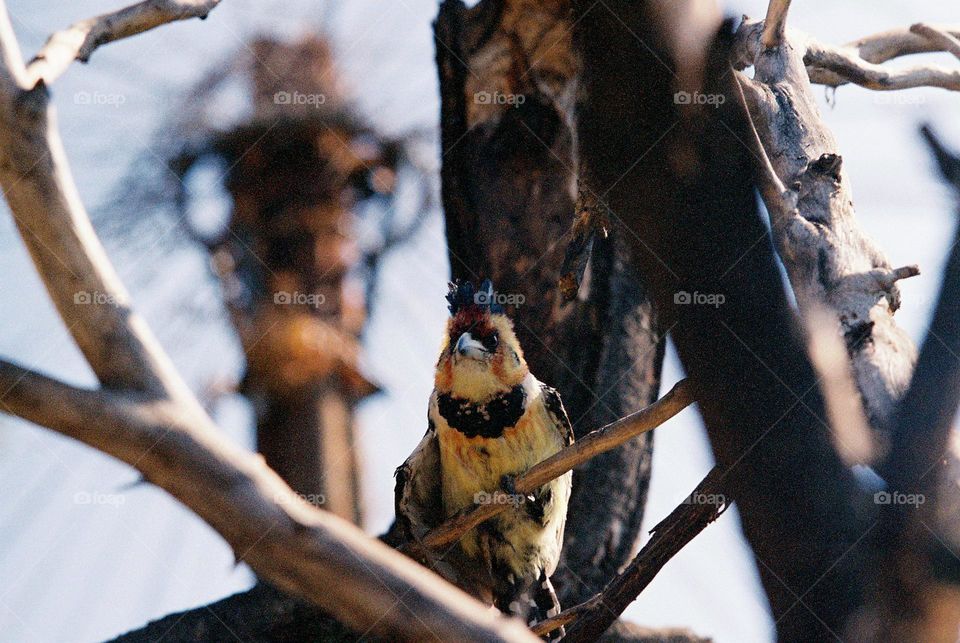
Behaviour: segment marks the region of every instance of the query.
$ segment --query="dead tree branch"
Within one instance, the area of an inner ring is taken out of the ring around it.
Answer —
[[[533,632],[542,636],[564,625],[569,625],[565,641],[592,641],[604,633],[649,584],[666,563],[711,523],[717,519],[728,506],[720,486],[722,474],[720,469],[714,468],[686,500],[651,530],[652,536],[629,565],[608,584],[601,593],[586,601],[534,626]]]
[[[841,46],[823,43],[808,35],[795,30],[785,30],[785,36],[800,55],[805,65],[810,82],[834,87],[851,83],[875,90],[888,91],[920,87],[937,87],[960,92],[960,69],[951,69],[938,64],[926,63],[900,68],[885,67],[882,63],[905,55],[943,51],[952,52],[954,47],[950,40],[958,37],[960,27],[915,25],[910,28],[881,33]],[[735,58],[750,65],[762,50],[768,48],[765,22],[745,19]],[[776,14],[777,19],[783,19],[785,15]]]
[[[756,43],[745,48],[758,52],[750,63],[756,68],[753,80],[737,73],[759,141],[750,133],[759,167],[761,192],[769,212],[778,251],[785,264],[801,310],[820,304],[832,309],[847,344],[868,417],[881,434],[897,400],[907,388],[915,357],[914,345],[892,317],[901,303],[896,280],[920,273],[915,266],[893,269],[886,257],[863,232],[856,219],[849,180],[843,168],[836,141],[820,116],[802,59],[802,48],[788,29],[785,46],[764,49]],[[738,43],[759,38],[763,30],[746,20],[737,32]],[[777,179],[771,186],[770,163]],[[789,192],[779,186],[790,186]]]
[[[790,0],[771,0],[769,4],[766,16],[764,22],[764,27],[761,39],[762,44],[766,48],[771,48],[780,46],[784,36],[786,19],[790,4]]]
[[[26,71],[26,86],[33,87],[40,80],[49,85],[67,70],[74,60],[87,62],[94,51],[102,45],[138,34],[171,22],[196,18],[205,19],[221,0],[146,0],[117,11],[80,21],[61,31],[54,33],[29,64]]]
[[[947,31],[925,23],[918,23],[910,26],[910,32],[922,36],[927,40],[935,47],[943,51],[953,54],[956,58],[960,59],[960,39],[951,34]]]
[[[0,388],[5,391],[3,410],[78,440],[138,468],[148,481],[168,491],[221,534],[234,550],[238,561],[247,562],[259,577],[324,609],[358,632],[373,631],[385,637],[421,640],[437,637],[446,640],[531,640],[522,622],[501,617],[419,565],[369,537],[348,522],[310,505],[300,498],[256,455],[232,444],[203,416],[186,414],[178,402],[141,395],[79,389],[0,360]]]

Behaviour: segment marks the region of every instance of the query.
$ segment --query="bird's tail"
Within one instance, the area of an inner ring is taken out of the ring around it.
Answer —
[[[541,570],[540,576],[534,586],[532,596],[534,607],[534,612],[532,622],[539,622],[548,618],[555,616],[560,613],[561,609],[557,595],[551,582],[545,571]],[[547,640],[557,640],[565,635],[565,631],[562,626],[547,635]]]

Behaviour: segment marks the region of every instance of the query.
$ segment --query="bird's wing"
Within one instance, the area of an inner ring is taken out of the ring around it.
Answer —
[[[573,429],[559,394],[556,390],[546,385],[541,384],[542,393],[544,397],[545,406],[552,422],[561,430],[566,446],[572,445],[574,439]]]
[[[441,486],[441,475],[439,446],[434,425],[431,421],[422,440],[402,465],[396,469],[395,500],[396,520],[389,533],[389,539],[401,542],[420,539],[428,530],[440,524],[443,520]]]

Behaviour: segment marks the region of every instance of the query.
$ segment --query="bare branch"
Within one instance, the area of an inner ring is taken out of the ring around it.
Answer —
[[[785,31],[785,26],[787,14],[790,6],[790,0],[770,0],[764,23],[764,28],[761,41],[765,48],[770,48],[779,46],[783,39]]]
[[[522,494],[531,493],[548,482],[596,456],[619,446],[634,438],[659,426],[694,402],[691,385],[688,380],[681,380],[671,390],[655,403],[639,411],[592,432],[516,478],[515,483],[516,492]],[[401,551],[419,555],[454,543],[470,530],[506,509],[508,505],[500,503],[489,503],[468,508],[456,514],[440,526],[430,531],[418,542],[401,547]]]
[[[258,576],[289,593],[309,600],[361,633],[371,629],[387,638],[461,640],[533,640],[522,623],[496,614],[424,568],[368,536],[343,519],[313,507],[297,495],[258,456],[231,443],[204,415],[186,415],[178,403],[155,400],[143,395],[78,389],[7,362],[0,361],[0,390],[6,391],[1,405],[5,411],[57,431],[135,466],[149,481],[165,489],[218,531],[232,547],[238,559],[248,563]]]
[[[34,87],[24,81],[26,74],[15,37],[4,7],[0,19],[0,121],[0,184],[22,237],[54,303],[88,362],[104,386],[114,388],[126,387],[191,403],[195,401],[142,319],[131,310],[129,297],[109,261],[91,225],[70,172],[59,133],[52,124],[47,92],[43,84]]]
[[[938,87],[954,91],[960,91],[960,70],[949,69],[935,64],[918,65],[904,68],[891,68],[866,61],[854,52],[846,48],[823,44],[810,40],[804,60],[808,66],[812,66],[832,72],[843,79],[866,88],[881,91],[899,90],[920,87]]]
[[[945,52],[949,52],[960,60],[960,40],[945,30],[923,23],[917,23],[910,27],[910,32],[923,36],[939,49]]]
[[[535,626],[532,631],[541,636],[562,626],[571,624],[564,641],[592,641],[597,639],[623,612],[649,584],[666,563],[697,535],[724,512],[728,504],[726,497],[719,492],[722,475],[720,468],[713,468],[687,499],[651,530],[652,537],[623,572],[617,576],[595,597]]]
[[[196,18],[204,19],[219,4],[221,0],[146,0],[117,11],[80,21],[61,31],[54,33],[28,65],[26,78],[29,88],[41,80],[48,85],[65,72],[75,59],[86,63],[95,49],[102,45],[138,34],[171,22]]]
[[[836,140],[821,118],[803,62],[804,39],[791,30],[786,35],[787,46],[763,51],[758,44],[760,26],[746,20],[737,33],[737,44],[756,55],[747,63],[756,66],[753,80],[737,73],[756,136],[752,142],[761,192],[770,215],[777,251],[783,260],[801,311],[820,304],[833,310],[844,337],[866,410],[881,442],[886,438],[886,423],[899,396],[907,389],[916,351],[906,333],[898,327],[893,317],[901,301],[896,281],[919,273],[916,266],[894,268],[880,249],[865,235],[856,218],[849,178],[845,175]],[[778,192],[783,185],[790,186],[789,192]]]
[[[881,63],[898,57],[923,53],[931,53],[941,51],[941,47],[937,44],[907,28],[897,28],[888,31],[872,34],[846,44],[845,47],[855,49],[864,60],[874,63]],[[954,37],[960,37],[960,25],[928,25],[939,31],[949,34]]]
[[[921,31],[937,35],[933,40],[907,29],[894,30],[870,36],[846,45],[832,45],[823,43],[808,35],[795,30],[786,31],[785,35],[800,52],[806,67],[810,82],[836,87],[850,82],[873,90],[886,91],[928,86],[960,91],[960,70],[954,70],[935,64],[922,64],[904,68],[889,68],[879,64],[904,55],[952,50],[949,39],[960,38],[960,27],[920,25]],[[764,21],[745,20],[738,33],[735,61],[738,68],[752,64],[761,49],[769,49],[764,40],[768,32]]]

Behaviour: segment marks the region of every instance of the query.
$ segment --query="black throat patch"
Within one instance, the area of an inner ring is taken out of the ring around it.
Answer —
[[[515,426],[525,412],[525,391],[521,385],[517,385],[508,392],[501,394],[482,404],[477,404],[465,399],[452,397],[449,393],[438,396],[438,409],[440,414],[451,427],[468,437],[499,438],[507,428]]]

